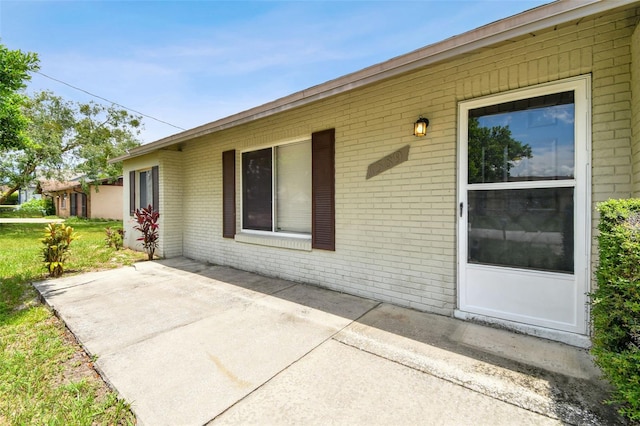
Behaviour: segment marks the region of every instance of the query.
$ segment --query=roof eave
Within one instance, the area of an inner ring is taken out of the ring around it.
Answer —
[[[361,70],[292,94],[250,109],[132,149],[127,154],[109,160],[113,163],[136,157],[192,139],[233,127],[298,107],[426,66],[505,41],[544,29],[636,3],[639,0],[559,0],[486,25]]]

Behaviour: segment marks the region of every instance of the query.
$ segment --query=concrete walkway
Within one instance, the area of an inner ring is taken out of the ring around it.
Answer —
[[[39,223],[43,224],[54,223],[59,223],[64,222],[64,219],[54,218],[0,218],[0,223]]]
[[[620,421],[611,408],[601,404],[607,390],[586,351],[553,342],[416,311],[327,290],[180,258],[162,261],[138,263],[132,267],[67,277],[34,283],[48,304],[53,307],[89,353],[97,357],[96,366],[104,377],[131,405],[141,425],[293,424],[397,425],[404,424],[452,425],[575,424],[615,424]]]

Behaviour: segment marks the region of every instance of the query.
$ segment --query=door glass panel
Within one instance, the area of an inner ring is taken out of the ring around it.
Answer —
[[[525,181],[574,179],[574,95],[572,91],[521,100],[470,110],[468,125],[468,183],[520,182]]]
[[[468,248],[467,259],[469,263],[512,267],[556,272],[573,273],[574,269],[574,230],[573,206],[574,188],[556,188],[468,191]]]

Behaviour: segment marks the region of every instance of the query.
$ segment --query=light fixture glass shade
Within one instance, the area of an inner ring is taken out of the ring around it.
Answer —
[[[429,124],[429,120],[425,118],[421,117],[415,122],[414,127],[414,136],[422,137],[426,135],[427,131],[427,128]]]

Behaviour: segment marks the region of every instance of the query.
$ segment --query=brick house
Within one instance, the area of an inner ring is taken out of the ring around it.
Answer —
[[[117,160],[124,160],[124,212],[128,246],[136,247],[130,217],[136,207],[152,203],[160,212],[160,256],[182,256],[320,286],[443,315],[486,322],[580,346],[589,346],[588,293],[592,285],[596,248],[597,202],[640,195],[640,2],[627,0],[579,1],[560,0],[502,20],[266,104],[142,146]],[[426,136],[414,136],[414,125],[422,125],[420,117],[429,119]]]
[[[90,185],[86,192],[79,181],[44,181],[39,184],[41,193],[52,199],[56,210],[56,215],[63,218],[74,216],[98,219],[109,219],[122,220],[123,188],[123,179],[120,178],[113,182],[106,180],[101,181],[96,191],[96,185]]]

